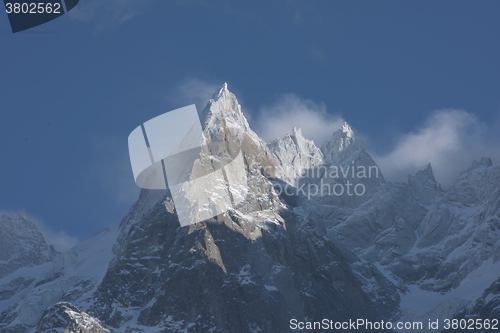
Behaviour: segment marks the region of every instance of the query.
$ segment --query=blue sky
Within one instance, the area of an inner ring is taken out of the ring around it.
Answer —
[[[230,1],[99,0],[81,0],[79,5],[68,15],[28,31],[11,34],[6,15],[0,15],[1,62],[0,103],[2,129],[0,133],[1,175],[0,210],[14,212],[22,210],[40,220],[49,233],[70,241],[87,238],[104,226],[116,225],[136,198],[138,191],[134,184],[127,153],[127,135],[139,124],[167,111],[206,99],[216,87],[226,82],[238,98],[253,128],[266,139],[290,131],[294,121],[317,141],[335,130],[340,121],[347,120],[363,137],[387,179],[400,180],[431,160],[439,180],[446,184],[474,159],[488,153],[498,163],[498,135],[500,127],[500,1],[494,1],[271,1],[234,2]],[[271,118],[274,126],[265,125]]]

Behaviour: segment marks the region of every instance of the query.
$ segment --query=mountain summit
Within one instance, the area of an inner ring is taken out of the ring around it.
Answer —
[[[364,143],[354,132],[346,122],[341,127],[341,128],[334,132],[330,140],[324,143],[321,149],[325,157],[325,162],[331,164],[340,164],[349,163],[363,155],[363,157],[367,157],[370,155],[366,153]],[[375,162],[370,161],[371,165]],[[365,161],[371,160],[371,156],[370,158]]]
[[[57,253],[53,246],[47,244],[37,225],[22,213],[15,215],[4,214],[0,215],[0,279],[9,274],[14,272],[18,269],[35,265],[39,265],[50,261],[54,259]]]

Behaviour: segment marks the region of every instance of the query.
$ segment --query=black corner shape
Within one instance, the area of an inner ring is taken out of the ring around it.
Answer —
[[[66,8],[67,12],[68,12],[76,6],[79,2],[79,0],[64,0],[65,4],[66,4]]]
[[[29,29],[39,25],[43,24],[63,15],[75,7],[79,2],[79,0],[64,0],[64,7],[62,1],[63,0],[4,0],[5,9],[8,16],[13,33]]]

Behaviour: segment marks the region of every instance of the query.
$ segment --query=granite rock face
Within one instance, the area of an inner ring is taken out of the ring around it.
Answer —
[[[131,232],[116,261],[109,269],[97,293],[97,300],[90,312],[113,328],[127,327],[154,326],[165,332],[182,330],[207,331],[211,328],[219,332],[251,332],[256,330],[286,332],[290,318],[303,318],[310,315],[340,319],[354,314],[374,319],[380,317],[375,305],[364,291],[349,264],[333,243],[315,234],[312,227],[291,209],[282,209],[281,216],[286,222],[286,230],[283,224],[270,221],[255,222],[247,217],[237,216],[222,216],[202,224],[187,228],[179,227],[175,215],[166,211],[163,205],[159,204]],[[253,237],[253,233],[248,229],[258,229],[259,237]]]
[[[112,333],[104,327],[100,321],[90,316],[73,305],[74,304],[61,302],[49,307],[45,312],[42,320],[38,324],[34,333],[57,333],[61,332],[74,333]]]

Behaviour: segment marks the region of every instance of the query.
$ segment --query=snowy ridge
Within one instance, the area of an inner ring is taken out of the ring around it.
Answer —
[[[53,246],[46,244],[45,240],[38,227],[35,223],[27,219],[23,212],[18,215],[10,215],[4,214],[0,216],[0,278],[15,271],[20,268],[35,265],[39,265],[54,259],[57,253]]]
[[[23,288],[13,295],[0,301],[0,317],[9,318],[6,323],[11,327],[36,327],[47,308],[61,301],[72,302],[78,306],[86,307],[91,301],[92,296],[105,274],[113,255],[111,248],[115,244],[117,233],[104,230],[103,232],[89,239],[78,244],[71,249],[58,255],[52,262],[48,262],[41,265],[23,268],[10,275],[0,279],[0,286],[6,286],[11,285],[13,281],[24,281]]]
[[[357,136],[348,124],[344,123],[339,130],[333,133],[333,134],[329,142],[324,143],[321,149],[325,157],[325,162],[334,164],[340,161],[356,159],[357,155],[365,153],[364,144]]]
[[[274,160],[276,167],[276,177],[281,179],[290,184],[296,184],[296,180],[302,176],[303,172],[320,165],[324,164],[323,154],[320,149],[316,147],[313,141],[304,138],[300,128],[298,129],[294,127],[292,133],[283,138],[279,138],[268,144],[268,146],[273,155]]]

